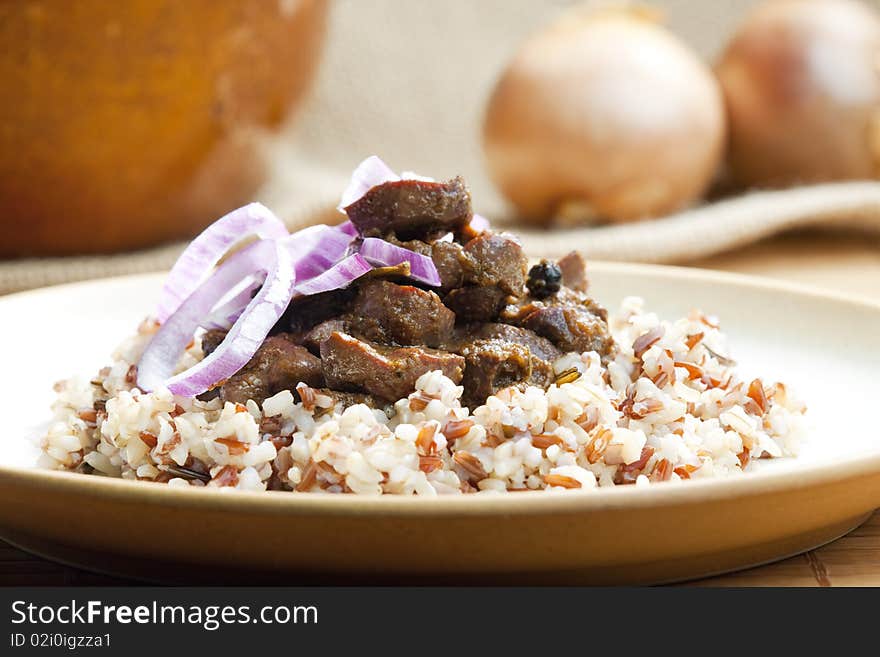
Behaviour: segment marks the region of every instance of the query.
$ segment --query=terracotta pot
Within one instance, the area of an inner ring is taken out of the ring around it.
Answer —
[[[47,255],[126,250],[190,236],[228,210],[249,200],[265,176],[259,153],[261,141],[301,99],[313,75],[323,38],[327,4],[325,0],[129,0],[119,3],[100,0],[69,2],[13,2],[0,4],[0,38],[5,52],[0,61],[0,203],[0,256]]]

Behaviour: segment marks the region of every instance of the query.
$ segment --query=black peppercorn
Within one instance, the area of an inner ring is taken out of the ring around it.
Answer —
[[[542,299],[556,294],[561,288],[562,273],[559,267],[556,263],[546,260],[542,260],[539,264],[535,265],[530,269],[526,285],[532,297],[538,299]]]

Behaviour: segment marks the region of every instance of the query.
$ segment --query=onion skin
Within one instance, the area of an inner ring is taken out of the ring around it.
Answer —
[[[880,18],[864,4],[850,0],[779,0],[762,4],[749,14],[716,67],[724,91],[730,122],[729,169],[734,182],[744,186],[774,187],[804,182],[815,182],[878,177],[880,168]]]
[[[611,221],[629,221],[674,211],[699,199],[712,180],[723,155],[725,124],[722,95],[715,79],[699,59],[668,32],[637,12],[620,10],[570,14],[528,40],[513,59],[491,95],[484,123],[484,148],[492,179],[523,217],[537,223],[547,223],[573,207],[584,209],[574,219],[581,222],[597,215]]]

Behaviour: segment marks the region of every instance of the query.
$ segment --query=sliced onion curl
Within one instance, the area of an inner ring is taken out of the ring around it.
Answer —
[[[357,228],[354,225],[350,220],[347,220],[335,227],[339,230],[352,237],[356,237],[358,234]]]
[[[354,238],[351,234],[343,230],[339,226],[315,225],[301,230],[284,239],[284,243],[294,262],[297,280],[302,281],[320,275],[338,262],[347,255]]]
[[[393,267],[408,262],[410,266],[410,278],[431,286],[439,287],[442,282],[433,260],[429,257],[377,238],[365,238],[362,244],[359,253],[371,264],[382,267]]]
[[[354,171],[350,181],[343,194],[337,209],[344,214],[345,208],[357,201],[373,187],[389,182],[404,180],[417,180],[427,182],[437,182],[433,178],[422,176],[413,172],[405,171],[398,175],[378,157],[374,155],[362,161]],[[481,215],[474,213],[472,218],[468,225],[468,229],[474,234],[478,235],[490,230],[490,221]],[[337,228],[351,231],[352,236],[356,234],[356,229],[349,220]]]
[[[323,273],[332,267],[347,255],[354,237],[344,224],[332,227],[324,225],[310,226],[284,238],[281,242],[292,256],[297,281],[305,281]],[[228,300],[217,306],[201,324],[204,329],[229,329],[238,318],[262,283],[254,281],[247,285]]]
[[[256,236],[263,239],[274,239],[286,237],[289,233],[283,222],[279,219],[267,208],[259,203],[251,203],[229,213],[213,223],[191,242],[171,269],[162,291],[156,315],[159,322],[163,324],[204,281],[217,263],[232,246],[250,236]]]
[[[138,387],[147,392],[165,385],[172,394],[190,397],[203,393],[240,370],[253,356],[289,304],[296,279],[292,259],[286,248],[277,240],[261,240],[232,255],[168,317],[147,347],[138,364]],[[233,287],[256,272],[265,272],[265,281],[257,294],[248,304],[218,347],[199,363],[174,376],[174,369],[203,319]]]
[[[262,276],[253,281],[253,277],[249,277],[244,286],[226,301],[217,306],[201,324],[201,328],[208,330],[217,329],[228,330],[241,314],[256,292],[263,284]]]
[[[488,219],[481,215],[474,213],[472,218],[468,225],[470,231],[475,234],[482,234],[490,229],[490,223]]]
[[[214,387],[240,370],[252,357],[293,298],[344,288],[376,267],[395,267],[408,262],[411,279],[437,288],[442,282],[432,258],[377,238],[359,239],[357,229],[349,220],[335,226],[317,225],[290,234],[282,221],[260,203],[252,203],[223,216],[194,239],[174,265],[165,282],[156,315],[161,325],[138,362],[138,386],[146,392],[164,386],[174,394],[191,397]],[[399,177],[379,158],[371,155],[356,168],[340,202],[339,210],[352,204],[374,186],[403,179],[432,180],[406,171]],[[199,328],[229,330],[225,338],[209,356],[182,373],[173,372]],[[475,213],[468,227],[476,234],[488,230],[489,221]],[[231,247],[253,236],[259,240],[228,256]],[[452,239],[451,233],[442,239]]]
[[[353,172],[349,183],[343,193],[337,209],[344,214],[344,208],[355,202],[373,187],[381,184],[401,180],[378,156],[373,155],[362,161]]]
[[[298,284],[294,288],[294,296],[306,296],[344,288],[374,268],[359,253],[347,257],[321,274]]]
[[[435,179],[412,172],[406,171],[398,175],[377,156],[373,155],[362,161],[355,169],[348,185],[344,191],[337,210],[344,214],[346,207],[356,202],[373,187],[389,182],[393,182],[401,180],[416,180],[426,182],[436,182]]]

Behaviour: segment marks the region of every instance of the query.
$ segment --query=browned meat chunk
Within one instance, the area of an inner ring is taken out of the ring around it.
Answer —
[[[451,337],[455,319],[454,313],[444,306],[437,294],[408,285],[400,285],[384,280],[374,280],[361,285],[347,321],[354,333],[383,344],[438,346]]]
[[[447,241],[437,241],[432,244],[430,253],[442,282],[441,289],[445,291],[460,287],[464,284],[464,268],[463,263],[468,261],[461,244]]]
[[[463,380],[465,403],[472,408],[482,404],[488,396],[510,386],[531,384],[546,387],[552,382],[552,368],[546,361],[533,357],[528,347],[524,345],[497,339],[476,341],[464,348],[465,368]]]
[[[469,241],[464,247],[464,252],[469,257],[465,273],[467,282],[482,286],[496,286],[508,295],[521,296],[525,284],[527,267],[527,259],[520,245],[511,237],[500,234],[486,233]]]
[[[363,234],[382,234],[393,231],[403,239],[417,238],[439,230],[447,231],[460,229],[472,218],[470,194],[464,182],[459,176],[447,182],[429,182],[414,180],[404,180],[385,183],[372,188],[358,200],[346,207],[345,211],[352,222]]]
[[[487,396],[509,385],[526,384],[547,387],[554,380],[552,362],[563,353],[548,340],[525,328],[499,323],[466,324],[458,327],[452,340],[444,348],[466,356],[466,364],[463,382],[465,389],[465,402],[470,408],[482,404]]]
[[[586,294],[582,292],[578,292],[564,287],[557,296],[554,302],[559,305],[571,305],[586,309],[591,313],[599,317],[602,321],[607,323],[608,314],[607,310]]]
[[[320,345],[335,332],[347,333],[359,339],[380,343],[385,343],[386,335],[380,324],[374,318],[366,317],[354,317],[350,315],[345,315],[337,319],[328,320],[319,324],[301,337],[301,343],[316,355],[320,355]]]
[[[445,298],[444,302],[455,314],[456,320],[469,322],[482,322],[491,321],[496,318],[503,305],[507,295],[497,287],[468,286],[452,290]]]
[[[462,245],[456,242],[438,240],[430,243],[420,240],[412,240],[404,241],[400,240],[394,235],[390,235],[385,238],[392,243],[432,258],[441,280],[440,291],[444,292],[464,285],[465,277],[465,264],[469,262],[469,257],[464,252]]]
[[[303,347],[295,344],[284,335],[275,335],[266,339],[249,362],[220,387],[219,394],[223,401],[243,403],[250,399],[260,403],[267,398],[285,389],[293,390],[298,383],[303,382],[312,387],[324,386],[324,380],[320,360]]]
[[[276,325],[279,332],[291,332],[303,335],[322,322],[337,317],[347,311],[356,291],[350,286],[349,288],[330,291],[294,299],[290,304],[282,317]]]
[[[374,280],[361,285],[349,312],[339,317],[322,322],[301,336],[300,341],[314,353],[319,353],[321,343],[334,332],[344,332],[369,341],[387,345],[415,345],[438,346],[449,339],[452,334],[455,316],[442,302],[435,293],[406,285],[400,285],[384,280]]]
[[[465,340],[473,341],[478,340],[502,340],[527,346],[533,356],[551,363],[564,354],[548,340],[525,328],[499,323],[486,323],[478,325],[466,325],[457,331],[460,344]],[[448,347],[452,351],[458,351],[458,348]]]
[[[548,339],[564,352],[578,352],[595,351],[604,356],[609,353],[613,345],[606,321],[600,316],[584,306],[572,305],[550,305],[536,308],[522,319],[521,325]]]
[[[342,319],[331,319],[320,323],[305,334],[301,339],[301,343],[313,353],[320,354],[320,346],[323,341],[330,337],[332,333],[338,331],[343,332],[347,332],[347,322]]]
[[[504,308],[500,314],[501,321],[512,324],[521,325],[524,318],[538,309],[548,306],[574,306],[581,307],[596,315],[602,320],[607,322],[607,310],[586,294],[582,292],[577,292],[564,286],[555,296],[545,299],[538,300],[528,295],[515,300]]]
[[[211,354],[220,344],[227,335],[227,331],[219,329],[213,329],[205,332],[201,337],[201,346],[205,357]],[[219,396],[220,392],[219,388],[215,388],[207,391],[197,397],[203,401],[208,401]]]
[[[206,357],[216,349],[227,335],[227,331],[219,329],[213,329],[207,331],[202,335],[201,344],[203,352]]]
[[[586,263],[582,255],[576,251],[572,251],[557,262],[562,274],[562,281],[565,286],[579,292],[587,292],[588,288],[588,280],[586,270]]]
[[[465,400],[469,405],[479,405],[489,396],[502,389],[527,380],[531,373],[531,357],[529,349],[525,346],[498,340],[472,342],[462,351],[465,358],[465,370],[462,382],[465,389]]]
[[[404,397],[414,390],[416,380],[424,373],[439,369],[443,374],[457,383],[461,381],[464,367],[464,358],[456,354],[419,347],[381,347],[340,332],[335,332],[321,344],[321,355],[325,378],[330,388],[351,391],[363,391],[384,399],[395,400]]]

